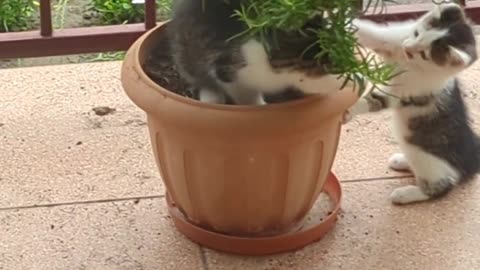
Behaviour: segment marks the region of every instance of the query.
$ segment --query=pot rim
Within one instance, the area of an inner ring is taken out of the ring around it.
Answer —
[[[269,104],[264,106],[252,105],[236,105],[216,104],[206,103],[177,94],[155,83],[146,73],[143,68],[140,52],[144,50],[147,45],[148,41],[152,38],[153,34],[159,31],[165,31],[169,21],[164,21],[148,31],[139,38],[137,40],[130,49],[132,51],[125,59],[124,64],[130,61],[133,61],[133,68],[142,81],[157,93],[181,103],[199,108],[203,108],[218,111],[240,112],[245,111],[253,112],[256,111],[271,112],[293,107],[301,107],[304,105],[314,103],[336,103],[341,108],[347,108],[353,105],[359,97],[356,93],[356,90],[344,88],[339,90],[326,96],[314,95],[310,95],[298,100],[291,101],[273,104]],[[354,94],[356,98],[351,98],[352,94],[349,95],[340,93],[349,91]]]

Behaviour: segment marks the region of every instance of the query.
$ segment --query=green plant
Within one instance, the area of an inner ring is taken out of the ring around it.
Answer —
[[[5,32],[27,30],[32,22],[32,18],[36,8],[40,4],[35,0],[0,0],[0,32]]]
[[[54,6],[55,15],[53,19],[54,26],[57,28],[63,28],[65,22],[65,18],[66,10],[68,4],[70,0],[58,0]]]
[[[319,52],[314,57],[318,64],[324,66],[331,74],[337,74],[345,79],[345,85],[349,82],[353,83],[355,87],[360,86],[360,94],[365,90],[366,80],[372,83],[375,87],[380,84],[386,84],[394,75],[394,70],[391,66],[378,62],[373,54],[362,53],[362,49],[355,36],[356,29],[351,25],[352,20],[362,14],[358,0],[246,0],[233,15],[246,25],[246,30],[231,38],[248,37],[255,37],[259,39],[268,51],[277,46],[276,37],[281,32],[287,33],[296,32],[315,41],[303,51],[309,50],[316,46]],[[375,5],[375,11],[379,6],[383,11],[384,3],[392,0],[368,0],[365,10]],[[305,27],[307,23],[315,21],[315,27]],[[231,0],[223,0],[227,3]]]
[[[122,51],[120,52],[112,52],[100,53],[95,57],[88,60],[88,62],[96,62],[115,61],[120,61],[124,59],[126,53]]]
[[[142,22],[144,18],[144,6],[143,1],[123,0],[92,0],[91,5],[91,9],[97,12],[100,16],[101,21],[106,24],[114,24],[133,23]],[[157,0],[157,6],[162,13],[162,15],[168,15],[170,11],[172,0]]]
[[[167,16],[169,16],[171,12],[171,8],[174,0],[157,0],[156,3],[157,3],[157,7],[159,10],[161,14],[161,15],[169,17]]]

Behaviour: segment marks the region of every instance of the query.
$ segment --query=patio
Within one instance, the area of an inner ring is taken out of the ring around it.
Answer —
[[[391,205],[387,197],[393,188],[412,180],[410,176],[389,171],[386,166],[387,158],[397,150],[389,132],[388,114],[360,117],[344,127],[340,148],[333,170],[343,182],[344,196],[341,216],[334,230],[321,241],[295,253],[257,258],[240,257],[216,252],[192,243],[176,231],[167,213],[164,197],[164,189],[153,160],[143,112],[133,105],[123,92],[120,82],[120,62],[98,63],[0,70],[0,165],[0,229],[2,236],[0,243],[0,269],[123,269],[127,270],[148,269],[353,269],[402,269],[471,270],[480,268],[480,207],[480,182],[474,181],[457,189],[446,198],[437,202],[400,207]],[[461,76],[475,126],[480,129],[480,98],[477,94],[480,61]],[[104,106],[116,109],[101,117],[91,109]]]
[[[335,228],[321,241],[296,252],[267,257],[243,257],[217,252],[193,243],[177,232],[168,213],[164,196],[164,188],[154,162],[144,113],[129,100],[122,89],[120,81],[121,61],[7,69],[0,69],[0,270],[32,269],[37,270],[109,270],[188,269],[211,270],[281,270],[285,269],[314,270],[334,269],[383,270],[411,270],[424,269],[447,270],[480,270],[480,183],[478,179],[456,189],[443,200],[408,206],[393,206],[387,197],[394,188],[413,180],[412,175],[393,172],[387,168],[387,159],[398,150],[391,134],[388,113],[363,116],[344,126],[334,171],[342,182],[343,191],[342,212]],[[155,25],[155,0],[147,0],[145,24],[122,25],[55,30],[51,26],[51,0],[41,0],[41,25],[39,31],[3,34],[0,40],[0,58],[30,57],[97,52],[126,49],[140,35]],[[477,93],[479,86],[480,60],[460,77],[476,130],[480,132],[480,97]],[[402,19],[420,14],[425,9],[424,0],[399,0],[414,6],[400,6],[380,19]],[[480,23],[480,1],[467,1],[468,12],[476,24]]]

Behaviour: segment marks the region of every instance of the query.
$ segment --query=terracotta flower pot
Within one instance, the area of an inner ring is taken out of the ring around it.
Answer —
[[[343,90],[326,98],[310,97],[297,101],[265,106],[235,106],[206,104],[172,93],[153,82],[144,72],[143,67],[149,54],[158,42],[165,42],[165,23],[150,31],[137,40],[127,53],[122,70],[122,81],[124,89],[133,102],[147,113],[152,146],[159,170],[167,190],[170,206],[178,210],[174,216],[182,215],[185,222],[202,232],[242,239],[267,239],[287,234],[302,224],[305,217],[322,191],[329,176],[339,140],[341,121],[344,111],[356,101],[357,96],[353,91]],[[237,251],[235,247],[225,248],[210,243],[210,247]],[[195,240],[202,242],[200,238],[186,234]],[[251,253],[272,253],[267,250],[256,252]],[[185,233],[184,228],[177,222],[179,229]],[[248,248],[240,253],[250,253]]]

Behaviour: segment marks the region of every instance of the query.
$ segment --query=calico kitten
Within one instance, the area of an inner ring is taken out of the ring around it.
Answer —
[[[229,103],[245,105],[258,104],[265,104],[263,94],[270,96],[268,100],[272,102],[281,102],[286,100],[299,98],[306,94],[317,94],[326,95],[341,88],[344,80],[335,75],[330,75],[312,59],[318,52],[314,46],[310,49],[304,52],[315,40],[296,33],[278,33],[277,39],[279,45],[268,54],[261,43],[254,39],[238,38],[230,39],[246,29],[243,23],[236,18],[231,16],[246,0],[178,0],[173,9],[173,17],[168,27],[169,39],[175,65],[181,76],[190,84],[200,89],[200,100],[212,103]],[[319,27],[323,18],[319,17],[311,20],[305,27]]]
[[[395,189],[391,195],[393,203],[402,204],[424,201],[442,196],[447,193],[457,184],[474,177],[480,169],[480,140],[470,127],[467,109],[461,94],[460,84],[455,76],[477,60],[476,39],[462,8],[458,5],[449,3],[437,6],[416,21],[400,22],[383,25],[365,20],[354,20],[354,24],[358,29],[357,36],[362,45],[375,51],[384,58],[387,63],[394,64],[401,73],[390,82],[390,86],[378,91],[373,91],[362,98],[349,111],[350,116],[362,113],[378,111],[389,108],[393,110],[394,129],[402,154],[394,154],[388,163],[391,168],[397,170],[411,170],[416,178],[416,185],[409,185]]]

